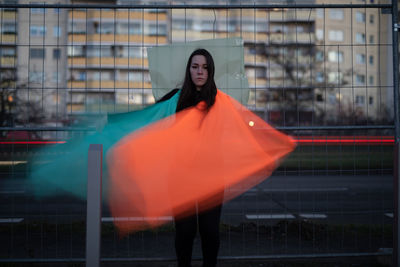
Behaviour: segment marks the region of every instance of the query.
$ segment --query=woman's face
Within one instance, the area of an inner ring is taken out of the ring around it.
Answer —
[[[196,87],[196,88],[199,92],[206,82],[208,78],[208,72],[206,58],[202,55],[196,55],[192,57],[190,68],[190,72],[191,78]]]

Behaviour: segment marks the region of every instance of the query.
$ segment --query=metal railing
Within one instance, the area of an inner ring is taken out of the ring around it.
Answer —
[[[393,255],[394,266],[398,266],[399,177],[398,166],[399,125],[398,64],[398,7],[395,1],[391,4],[248,4],[243,5],[219,4],[168,5],[160,4],[115,5],[69,4],[0,4],[1,56],[15,48],[14,62],[0,61],[1,72],[19,73],[12,83],[2,87],[2,104],[10,109],[0,128],[3,139],[12,143],[2,144],[2,180],[1,205],[10,206],[0,214],[3,243],[9,246],[0,255],[0,262],[39,261],[84,261],[82,239],[73,232],[82,230],[85,214],[82,203],[74,199],[55,200],[59,207],[52,208],[45,200],[33,201],[21,181],[29,170],[21,161],[38,152],[32,142],[35,138],[27,134],[23,144],[18,144],[19,138],[10,132],[32,132],[41,140],[64,140],[69,136],[92,130],[75,125],[74,120],[90,121],[93,113],[134,110],[151,104],[146,98],[151,93],[144,73],[148,70],[143,48],[199,38],[227,36],[243,37],[246,56],[250,61],[245,62],[250,82],[250,92],[253,96],[248,106],[276,127],[295,136],[328,137],[332,135],[344,136],[391,135],[395,137],[395,147],[351,144],[301,146],[267,182],[228,204],[224,208],[221,229],[221,259],[234,259]],[[119,241],[115,229],[109,224],[107,207],[103,207],[102,261],[134,260],[172,260],[175,252],[165,248],[173,235],[172,225],[168,225],[156,231],[139,233]],[[117,37],[117,11],[126,12],[121,22],[128,22],[125,37]],[[47,84],[52,73],[46,70],[46,64],[56,66],[59,73],[65,72],[62,82],[57,77]],[[330,16],[332,10],[343,10],[335,16],[350,16],[349,25],[341,25]],[[47,116],[47,97],[57,98],[54,116]],[[332,39],[341,38],[339,31],[344,27],[343,34],[351,35],[350,41],[330,41],[329,30],[333,32]],[[210,28],[195,29],[193,18],[210,23]],[[96,46],[110,49],[94,57],[87,53]],[[363,204],[380,203],[369,209],[351,208],[351,203]],[[372,42],[368,42],[371,24],[379,30]],[[119,105],[116,99],[121,92],[127,95],[126,105]],[[357,119],[360,110],[369,115],[376,113],[376,118]],[[50,42],[49,32],[55,29],[62,34]],[[117,55],[118,46],[128,50],[127,57]],[[309,42],[299,43],[300,32],[308,35]],[[16,102],[32,105],[26,110],[18,109]],[[311,53],[303,55],[304,61],[296,53],[303,48]],[[393,104],[381,97],[391,91]],[[51,53],[58,48],[64,56],[64,60]],[[73,22],[81,22],[83,33],[74,28]],[[200,257],[199,245],[196,240],[194,258]],[[118,84],[118,75],[127,77],[124,84]],[[394,106],[388,113],[384,113],[384,105]],[[281,36],[277,45],[273,40],[273,34]],[[374,70],[373,81],[369,84],[370,69]],[[29,15],[25,17],[9,15],[18,12]],[[43,120],[30,115],[44,113]],[[20,37],[25,26],[30,34]],[[317,61],[317,51],[322,52],[322,61]],[[125,73],[126,68],[136,70],[134,74]],[[344,100],[350,101],[347,115]],[[149,31],[149,22],[154,24],[154,32]],[[141,30],[130,34],[131,26]],[[133,95],[141,100],[136,102],[129,98]],[[381,120],[386,114],[394,120]],[[166,33],[158,26],[166,24]],[[110,60],[111,65],[102,64],[103,60]],[[20,247],[21,240],[26,241],[25,248]],[[40,27],[51,24],[54,29]],[[383,36],[382,29],[387,29],[387,36]],[[306,99],[305,89],[312,97]],[[371,105],[368,96],[374,96]],[[179,23],[183,23],[183,30],[179,29]],[[114,99],[107,103],[110,94]],[[391,13],[391,23],[386,22]],[[61,22],[72,25],[70,29]],[[112,23],[108,33],[107,23]],[[256,27],[266,27],[259,32]],[[55,61],[48,63],[52,55]],[[60,67],[64,61],[66,70]],[[317,108],[324,111],[318,115]],[[16,95],[20,91],[26,95]]]

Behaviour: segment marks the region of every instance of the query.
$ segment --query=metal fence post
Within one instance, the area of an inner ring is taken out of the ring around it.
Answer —
[[[87,207],[86,240],[86,267],[96,267],[100,266],[101,231],[101,206],[102,198],[101,200],[102,188],[102,144],[91,144],[89,148],[88,157],[88,170],[87,193]]]
[[[392,33],[393,63],[393,79],[394,101],[394,113],[395,135],[394,163],[394,207],[393,244],[393,266],[400,266],[399,258],[400,252],[400,235],[399,237],[400,231],[399,230],[400,214],[399,210],[400,204],[400,185],[399,156],[400,136],[399,107],[400,103],[399,94],[399,53],[398,32],[399,28],[398,17],[398,5],[397,1],[392,1]]]

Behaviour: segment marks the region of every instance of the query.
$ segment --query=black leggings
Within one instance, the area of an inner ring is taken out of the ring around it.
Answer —
[[[218,206],[210,210],[181,219],[175,219],[176,236],[175,237],[175,245],[178,264],[178,267],[190,267],[191,265],[192,251],[194,239],[197,231],[197,224],[199,227],[199,231],[201,239],[203,258],[203,267],[212,267],[216,266],[220,241],[219,236],[219,225],[221,213],[221,206]]]

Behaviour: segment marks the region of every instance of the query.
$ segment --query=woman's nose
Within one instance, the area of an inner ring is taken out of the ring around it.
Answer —
[[[200,74],[204,71],[203,70],[201,67],[199,67],[197,72]]]

